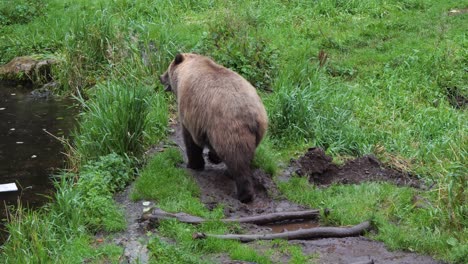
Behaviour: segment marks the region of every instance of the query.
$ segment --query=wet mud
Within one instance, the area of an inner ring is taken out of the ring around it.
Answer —
[[[432,264],[441,263],[427,256],[423,256],[408,252],[398,251],[390,251],[385,247],[383,243],[379,242],[363,237],[349,237],[345,238],[328,238],[313,240],[293,240],[288,243],[301,246],[304,254],[317,254],[318,252],[319,257],[317,262],[321,264],[338,264],[359,263],[392,264]]]
[[[107,243],[111,243],[120,246],[124,249],[123,255],[119,258],[119,263],[124,264],[129,263],[148,263],[149,259],[149,255],[147,245],[149,237],[145,235],[149,227],[148,223],[139,221],[145,207],[142,201],[135,202],[130,199],[130,195],[134,185],[131,185],[126,187],[124,191],[115,195],[114,199],[124,211],[127,223],[127,227],[125,231],[115,234],[108,241],[104,240],[109,236],[105,233],[97,234],[95,239]]]
[[[375,156],[371,155],[364,156],[356,159],[351,160],[340,166],[332,163],[332,158],[326,155],[322,149],[318,148],[310,148],[303,156],[298,159],[291,162],[292,169],[298,176],[308,177],[310,182],[318,186],[326,187],[332,184],[357,184],[362,182],[375,181],[384,181],[393,183],[399,186],[408,186],[423,189],[429,188],[423,182],[407,172],[402,172],[388,167],[382,164]]]

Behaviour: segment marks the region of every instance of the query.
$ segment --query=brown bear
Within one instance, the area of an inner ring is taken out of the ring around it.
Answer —
[[[262,102],[255,89],[250,83],[237,73],[218,64],[207,57],[198,54],[185,53],[177,54],[165,73],[160,78],[161,83],[165,86],[165,90],[174,92],[177,98],[179,117],[182,127],[188,160],[188,169],[203,170],[205,163],[202,154],[204,146],[209,149],[208,159],[215,164],[224,161],[227,166],[229,172],[234,178],[236,182],[238,199],[244,203],[252,201],[254,197],[253,188],[251,163],[254,157],[256,148],[261,141],[266,131],[268,121],[266,112]]]

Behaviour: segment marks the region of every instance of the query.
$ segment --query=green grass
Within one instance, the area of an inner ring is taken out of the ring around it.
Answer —
[[[468,97],[466,15],[448,15],[448,10],[468,7],[467,1],[406,0],[374,1],[245,1],[180,0],[176,1],[81,0],[77,1],[43,0],[39,2],[21,0],[0,2],[0,63],[5,63],[16,56],[32,54],[57,58],[60,62],[53,71],[54,79],[62,85],[56,92],[80,94],[87,98],[75,144],[75,157],[84,162],[115,152],[121,156],[138,157],[145,147],[164,138],[172,101],[160,93],[158,78],[178,51],[199,51],[238,71],[261,89],[274,91],[261,93],[270,119],[268,137],[259,147],[254,164],[271,174],[278,173],[277,165],[299,155],[308,147],[320,146],[336,159],[373,153],[390,166],[409,171],[421,178],[436,183],[433,191],[419,194],[429,198],[433,206],[415,212],[402,209],[412,207],[408,199],[398,200],[397,207],[409,217],[418,216],[423,221],[404,222],[403,227],[416,232],[401,232],[390,224],[398,212],[368,205],[379,219],[383,234],[378,238],[393,248],[410,249],[435,255],[446,260],[462,259],[464,252],[459,234],[466,234],[467,223],[467,119],[466,106],[455,105],[457,97]],[[193,181],[185,180],[181,187],[187,201],[172,202],[160,189],[164,182],[146,183],[152,187],[137,195],[146,195],[175,210],[183,208],[200,215],[206,214],[196,197],[197,191]],[[361,191],[370,190],[380,204],[401,194],[406,198],[417,191],[363,184]],[[330,204],[345,203],[340,196],[355,200],[359,194],[351,187],[332,187],[327,193]],[[186,243],[168,251],[184,252],[194,244]],[[433,246],[418,241],[422,233],[431,239]],[[307,204],[317,205],[304,197],[294,197]],[[184,179],[183,172],[172,171],[177,179]],[[428,220],[427,213],[437,220],[436,225]],[[360,203],[348,205],[358,211]],[[290,188],[301,186],[294,179]],[[333,223],[341,221],[338,216]]]
[[[274,176],[278,173],[279,169],[278,163],[278,156],[275,151],[272,141],[271,141],[267,135],[262,141],[260,145],[257,147],[255,155],[253,162],[253,166],[261,169],[270,175]]]

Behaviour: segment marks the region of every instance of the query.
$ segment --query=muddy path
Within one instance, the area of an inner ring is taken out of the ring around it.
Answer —
[[[248,216],[267,213],[304,210],[309,208],[286,200],[280,193],[271,177],[262,171],[257,169],[254,174],[256,197],[254,201],[248,204],[240,203],[236,198],[235,182],[228,175],[224,164],[213,165],[206,159],[205,170],[201,171],[189,170],[199,186],[201,191],[200,199],[208,209],[214,209],[219,203],[224,206],[225,217],[235,217]],[[396,171],[383,167],[375,157],[364,157],[349,162],[340,167],[332,164],[330,159],[322,150],[312,148],[302,157],[292,162],[279,179],[286,182],[293,173],[309,177],[310,181],[325,188],[332,183],[355,183],[371,180],[384,180],[403,185],[421,186],[420,182]],[[320,264],[377,263],[409,263],[422,264],[441,263],[429,257],[401,251],[390,251],[381,243],[362,236],[358,237],[336,238],[309,240],[292,240],[287,243],[300,246],[304,254],[310,255],[314,254],[319,256],[313,260]],[[115,244],[122,246],[125,250],[119,263],[147,263],[149,254],[146,245],[149,238],[144,234],[151,229],[150,224],[140,221],[144,208],[143,201],[132,202],[129,195],[133,186],[129,186],[126,190],[115,197],[116,201],[122,206],[125,211],[128,223],[127,230],[113,236],[110,240]],[[288,223],[280,223],[276,225],[260,226],[249,224],[241,225],[247,233],[267,233],[288,231],[319,226],[318,222],[311,220],[306,222]],[[180,166],[186,167],[185,147],[180,127],[175,125],[170,138],[180,149],[184,156],[185,163]],[[240,261],[234,261],[224,254],[218,254],[209,258],[217,263],[247,263]],[[287,263],[290,257],[286,254],[279,253],[272,258],[275,263]],[[268,250],[266,243],[256,242],[250,242],[251,246],[260,252]],[[156,152],[163,151],[164,147],[158,146],[148,151],[152,155]],[[346,181],[343,175],[350,175]]]
[[[211,164],[206,157],[205,171],[199,171],[189,170],[201,189],[201,201],[209,208],[213,208],[220,203],[224,204],[226,217],[245,216],[267,213],[308,209],[304,206],[293,203],[282,197],[270,175],[258,169],[254,173],[256,197],[252,203],[246,204],[240,203],[235,196],[235,182],[227,175],[225,165],[221,164],[217,165]],[[313,174],[310,180],[325,186],[334,182],[347,183],[358,183],[362,181],[375,180],[389,181],[401,185],[407,185],[417,187],[423,187],[422,183],[408,175],[385,167],[374,157],[365,157],[350,161],[341,167],[331,164],[331,158],[327,157],[323,151],[319,149],[312,148],[303,157],[292,163],[282,176],[282,180],[287,180],[292,171],[304,174]],[[347,238],[333,238],[313,240],[293,240],[288,243],[301,246],[305,254],[318,254],[317,263],[370,263],[370,259],[377,263],[414,263],[418,264],[441,263],[427,256],[421,256],[413,253],[398,251],[389,251],[383,243],[371,240],[365,237],[349,237]],[[318,223],[307,222],[305,223],[282,224],[274,226],[266,226],[246,225],[242,226],[250,233],[281,232],[285,230],[291,231],[303,228],[318,226]],[[174,126],[175,131],[170,137],[179,147],[183,153],[186,162],[185,149],[181,130],[179,126]],[[289,256],[281,256],[276,260],[280,262],[287,262]],[[235,263],[226,258],[221,258],[219,263]],[[251,246],[257,248],[261,251],[263,246],[256,242]],[[347,181],[345,175],[348,175]]]

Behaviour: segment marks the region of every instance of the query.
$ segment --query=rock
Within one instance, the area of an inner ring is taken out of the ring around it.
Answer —
[[[53,98],[54,95],[53,90],[57,89],[59,87],[59,83],[53,81],[43,85],[42,87],[34,90],[30,92],[29,98],[34,99],[49,99]]]
[[[31,81],[38,83],[42,83],[50,79],[50,70],[51,66],[57,62],[55,59],[45,59],[37,58],[30,56],[24,56],[15,58],[8,63],[0,67],[0,79],[8,80]]]
[[[53,93],[48,89],[43,87],[43,88],[36,89],[31,92],[29,96],[33,99],[48,99],[53,97]]]

